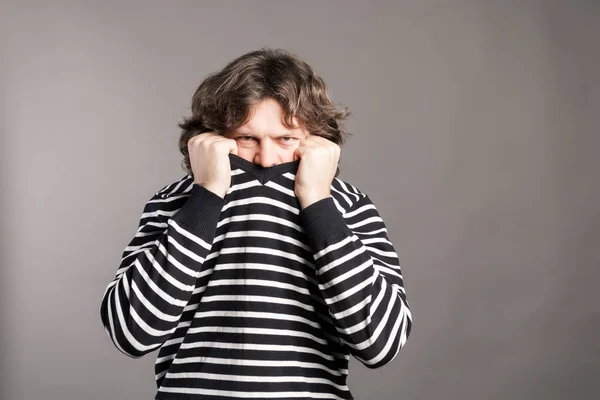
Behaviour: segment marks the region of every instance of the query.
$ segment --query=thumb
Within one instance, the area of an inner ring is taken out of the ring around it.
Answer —
[[[237,143],[235,140],[231,140],[229,149],[231,154],[238,155],[238,148]]]
[[[302,148],[300,147],[298,147],[294,152],[294,161],[295,161],[302,158],[303,152]]]

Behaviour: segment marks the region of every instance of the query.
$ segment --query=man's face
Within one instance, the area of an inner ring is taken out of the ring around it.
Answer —
[[[256,105],[251,112],[251,118],[243,125],[235,131],[226,133],[225,137],[236,140],[238,148],[238,156],[263,167],[268,167],[287,162],[295,161],[294,152],[299,147],[300,141],[306,138],[309,134],[304,128],[290,129],[283,124],[284,118],[283,110],[277,101],[272,99],[265,99]],[[294,119],[294,124],[299,126],[298,121]]]

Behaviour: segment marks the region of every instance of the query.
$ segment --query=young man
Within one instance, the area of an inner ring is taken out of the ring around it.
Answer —
[[[158,390],[155,399],[221,399],[244,398],[277,399],[353,399],[346,383],[350,353],[369,368],[378,368],[390,362],[404,345],[413,326],[398,259],[379,214],[367,195],[336,177],[344,131],[340,123],[349,113],[338,109],[330,102],[324,82],[308,65],[286,51],[265,49],[244,54],[204,81],[193,96],[192,116],[183,122],[180,145],[188,175],[160,190],[146,203],[136,234],[124,251],[116,276],[104,293],[100,312],[105,329],[119,351],[136,358],[160,348],[155,369]]]

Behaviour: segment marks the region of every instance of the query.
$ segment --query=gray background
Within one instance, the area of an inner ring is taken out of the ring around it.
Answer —
[[[203,78],[240,54],[264,46],[287,48],[304,59],[324,77],[335,101],[349,107],[354,114],[347,126],[354,134],[342,153],[341,177],[369,194],[385,219],[403,267],[415,330],[396,360],[382,369],[370,370],[353,361],[348,382],[357,399],[588,399],[600,397],[599,207],[600,135],[600,1],[406,1],[252,2],[140,1],[120,2],[3,2],[0,14],[1,162],[1,386],[3,400],[152,399],[155,392],[153,365],[156,352],[136,361],[118,353],[101,326],[99,306],[104,289],[116,271],[122,251],[134,233],[144,204],[159,188],[181,177],[177,122],[188,113],[191,95]]]

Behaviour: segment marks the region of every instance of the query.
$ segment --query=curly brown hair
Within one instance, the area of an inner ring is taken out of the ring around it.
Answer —
[[[249,52],[233,60],[221,70],[208,76],[200,85],[193,95],[191,109],[192,115],[178,124],[182,131],[179,141],[179,148],[184,157],[182,166],[192,175],[187,142],[198,134],[211,131],[222,134],[235,130],[246,123],[253,106],[268,98],[278,101],[284,111],[284,125],[291,129],[299,127],[293,124],[293,117],[311,134],[323,137],[341,146],[349,134],[345,129],[341,122],[351,115],[347,108],[339,109],[330,100],[327,88],[322,78],[306,63],[287,50],[265,48]]]

